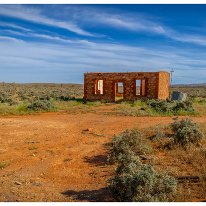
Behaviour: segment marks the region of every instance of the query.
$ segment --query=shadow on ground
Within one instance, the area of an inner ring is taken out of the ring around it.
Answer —
[[[105,166],[109,164],[108,160],[106,159],[108,159],[106,155],[95,155],[97,156],[87,157],[84,158],[85,162],[95,166]]]
[[[68,197],[73,199],[75,201],[80,201],[99,202],[113,202],[114,200],[112,197],[108,187],[106,187],[96,190],[83,190],[79,191],[69,190],[63,192],[62,194]],[[106,154],[104,155],[97,155],[89,157],[85,157],[84,160],[87,163],[96,167],[104,167],[110,164],[108,161],[108,158]],[[107,148],[109,147],[105,143],[104,147]]]
[[[108,189],[109,188],[102,188],[98,190],[87,190],[77,191],[69,190],[62,193],[64,195],[73,199],[77,201],[81,201],[98,202],[109,202],[113,201],[113,200]]]

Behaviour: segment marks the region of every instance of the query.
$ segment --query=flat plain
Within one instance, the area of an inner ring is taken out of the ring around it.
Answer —
[[[7,84],[3,83],[0,88],[2,96],[0,123],[0,201],[114,201],[108,189],[108,179],[114,175],[115,165],[111,164],[107,161],[108,151],[108,145],[114,136],[119,134],[127,129],[137,128],[140,129],[147,129],[149,132],[156,128],[169,124],[188,115],[183,116],[163,115],[159,116],[151,115],[123,115],[117,112],[121,104],[107,103],[93,103],[83,104],[81,101],[83,89],[82,85],[56,85],[52,84],[26,85]],[[188,152],[178,148],[173,150],[159,149],[153,141],[149,140],[152,147],[153,151],[146,160],[158,170],[168,170],[174,177],[195,176],[201,177],[206,171],[204,164],[198,164],[198,156],[193,156],[197,151],[193,148]],[[204,201],[206,198],[205,181],[194,182],[184,181],[178,183],[178,195],[174,201]],[[19,110],[19,105],[27,105],[30,100],[34,102],[37,97],[42,100],[53,98],[51,102],[56,106],[48,111],[31,111],[27,112],[24,107]],[[199,113],[189,117],[200,126],[205,133],[206,129],[205,125],[206,119],[204,112],[205,105],[204,96],[196,95],[196,98],[201,98],[200,103],[195,102],[197,110],[199,108]],[[206,148],[205,138],[202,142],[202,148]],[[195,88],[191,88],[190,94],[195,93]],[[200,89],[204,92],[206,88],[198,88],[196,91]]]

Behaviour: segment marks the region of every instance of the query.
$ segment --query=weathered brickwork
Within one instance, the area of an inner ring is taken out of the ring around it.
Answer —
[[[84,73],[84,99],[92,101],[97,100],[103,100],[111,102],[115,102],[115,96],[123,96],[123,99],[127,101],[141,99],[139,98],[160,99],[165,99],[169,97],[169,91],[170,73],[163,71],[158,72],[138,72],[116,73]],[[120,95],[117,88],[120,81],[123,85],[123,91]],[[136,80],[140,80],[140,94],[136,93],[136,89],[138,85],[136,85]]]

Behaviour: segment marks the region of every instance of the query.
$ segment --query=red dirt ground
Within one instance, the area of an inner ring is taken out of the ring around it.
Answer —
[[[112,201],[106,189],[107,184],[106,181],[111,177],[115,167],[107,164],[107,148],[105,144],[111,141],[113,135],[118,134],[124,130],[130,128],[143,128],[152,126],[158,124],[167,124],[173,121],[173,117],[130,117],[106,115],[99,113],[71,114],[61,112],[57,113],[48,113],[20,116],[0,117],[0,163],[5,161],[8,165],[4,169],[0,170],[0,201]],[[195,122],[206,122],[206,117],[194,117]]]

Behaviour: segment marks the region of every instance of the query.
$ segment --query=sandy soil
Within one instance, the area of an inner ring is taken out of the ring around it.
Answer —
[[[48,113],[20,116],[0,117],[0,163],[5,161],[8,165],[4,169],[0,170],[0,201],[112,201],[106,188],[106,181],[111,177],[115,167],[107,164],[107,148],[106,144],[112,139],[113,135],[117,134],[128,128],[138,127],[139,128],[148,127],[158,124],[166,124],[173,121],[173,117],[126,117],[100,114],[102,113],[73,114],[61,113]],[[206,122],[206,117],[194,117],[193,119],[198,122]]]

